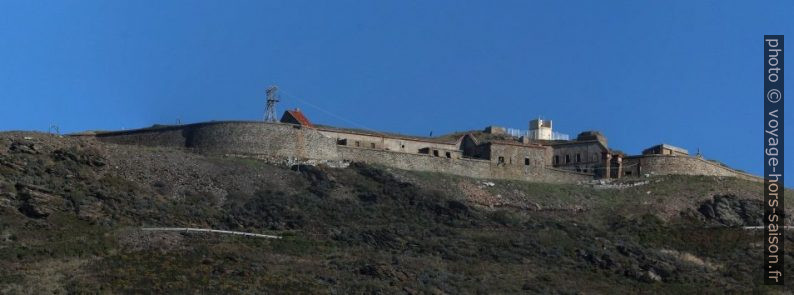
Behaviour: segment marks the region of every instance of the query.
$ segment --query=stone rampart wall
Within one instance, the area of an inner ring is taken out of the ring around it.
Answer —
[[[583,173],[562,169],[548,167],[544,168],[542,173],[538,174],[535,179],[540,182],[549,182],[570,183],[582,181],[587,181],[595,179],[593,173]]]
[[[673,174],[688,175],[697,175],[720,176],[733,177],[753,181],[764,181],[760,177],[733,169],[698,157],[665,155],[644,155],[624,158],[623,163],[624,171],[631,171],[633,176],[640,176],[644,174],[659,175]]]
[[[227,154],[255,156],[259,158],[333,161],[346,160],[380,164],[401,169],[446,173],[479,178],[510,179],[545,182],[573,182],[594,179],[592,174],[576,172],[551,168],[539,163],[534,154],[530,158],[530,165],[524,165],[524,156],[518,157],[509,165],[501,164],[491,161],[465,158],[458,159],[411,153],[337,145],[336,139],[325,135],[315,129],[290,124],[234,121],[224,121],[160,127],[126,131],[96,133],[97,140],[114,143],[185,148],[208,154]],[[647,155],[624,158],[624,171],[631,171],[632,177],[644,174],[672,174],[729,176],[756,181],[762,180],[755,176],[695,157],[659,155]]]
[[[345,160],[378,164],[408,170],[435,172],[445,173],[480,178],[490,178],[490,164],[488,160],[465,159],[450,159],[443,157],[437,157],[428,155],[394,152],[384,150],[338,146],[337,149],[340,160]]]
[[[101,141],[119,144],[129,144],[149,146],[181,147],[185,147],[186,143],[186,129],[182,126],[142,129],[126,131],[106,132],[98,133],[94,136]]]
[[[338,146],[339,159],[369,163],[373,163],[408,170],[436,172],[479,178],[494,179],[509,179],[540,182],[572,182],[592,180],[594,175],[538,166],[526,166],[522,163],[518,165],[499,165],[488,160],[472,159],[451,159],[426,155],[405,153],[397,153],[383,150]]]
[[[291,157],[299,159],[314,159],[335,160],[337,156],[335,140],[322,135],[315,130],[297,125],[274,123],[250,122],[226,122],[210,124],[198,124],[189,126],[189,137],[186,143],[186,147],[205,153],[216,154],[241,154],[262,155],[283,158]]]
[[[397,151],[411,153],[419,153],[419,149],[428,147],[441,150],[457,150],[458,146],[454,143],[445,143],[406,138],[394,137],[390,137],[386,135],[371,135],[325,129],[318,131],[326,136],[333,138],[344,138],[348,139],[347,146],[355,147],[355,141],[361,141],[361,147],[369,147],[368,143],[375,143],[376,147],[392,151]]]

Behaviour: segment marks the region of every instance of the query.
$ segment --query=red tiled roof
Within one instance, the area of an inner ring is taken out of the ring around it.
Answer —
[[[294,110],[287,110],[286,112],[289,114],[302,125],[309,127],[313,127],[312,123],[308,120],[308,119],[300,110],[296,109]]]

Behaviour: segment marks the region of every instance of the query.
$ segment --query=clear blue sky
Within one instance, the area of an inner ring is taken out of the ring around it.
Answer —
[[[477,129],[493,124],[525,129],[530,119],[540,116],[554,120],[555,130],[573,135],[592,128],[606,133],[611,147],[633,154],[661,142],[677,145],[755,174],[762,174],[763,34],[789,34],[789,48],[794,49],[794,1],[770,1],[762,6],[754,1],[611,1],[608,5],[598,1],[181,1],[1,1],[0,11],[0,130],[45,130],[54,123],[64,132],[145,127],[156,123],[193,122],[230,119],[253,120],[262,119],[265,87],[277,83],[286,93],[278,109],[301,107],[313,122],[422,135]],[[790,159],[785,167],[794,173]]]

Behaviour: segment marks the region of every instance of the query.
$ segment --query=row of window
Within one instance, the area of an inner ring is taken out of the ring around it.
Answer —
[[[439,157],[439,150],[433,150],[433,155],[437,157]],[[449,151],[445,152],[446,159],[447,158],[451,158],[451,152],[447,152]]]
[[[417,151],[417,153],[422,154],[429,154],[431,150],[430,148],[422,148]],[[360,141],[354,141],[353,145],[356,147],[365,147],[367,143],[363,143]],[[337,139],[337,145],[347,145],[347,139]],[[452,158],[452,152],[446,151],[443,155],[447,158]],[[439,150],[432,150],[433,156],[440,157],[440,153]],[[377,148],[376,143],[369,142],[368,147],[373,149]],[[401,145],[401,148],[405,149],[405,145]]]
[[[575,156],[575,163],[581,163],[583,158],[581,154],[577,153]],[[572,163],[571,159],[571,155],[567,154],[566,153],[564,160],[565,160],[564,164],[568,164]],[[561,164],[559,155],[555,155],[553,161],[555,165],[557,165]],[[595,153],[592,156],[592,162],[597,162],[599,159],[598,155],[599,154]]]
[[[348,144],[347,139],[337,139],[337,144],[340,145],[346,145]],[[366,143],[362,143],[361,141],[354,141],[354,146],[357,147],[362,147],[366,146]],[[372,142],[369,143],[369,148],[373,148],[373,149],[377,147],[376,143]]]
[[[361,143],[358,141],[356,141],[355,144],[356,147],[361,147]],[[376,148],[376,144],[374,143],[370,143],[370,148]]]
[[[505,164],[505,158],[503,156],[499,156],[498,159],[498,163],[501,164]],[[530,160],[529,158],[525,158],[524,161],[524,165],[529,166],[530,164]],[[510,159],[511,165],[512,163],[512,159]]]
[[[582,157],[580,153],[575,154],[575,163],[582,163]],[[553,160],[555,165],[560,165],[560,155],[555,155]],[[419,149],[417,153],[424,154],[429,153],[430,148]],[[571,164],[571,155],[565,154],[565,164]],[[498,156],[498,164],[505,164],[505,158],[502,156]],[[347,139],[341,139],[336,142],[341,145],[347,145]],[[525,157],[524,161],[524,165],[529,166],[530,164],[530,159]],[[433,156],[439,157],[440,155],[438,150],[432,150]],[[355,147],[362,147],[362,144],[359,140],[354,142]],[[593,154],[593,162],[598,161],[598,154]],[[376,148],[376,143],[369,143],[369,148]],[[445,152],[446,158],[451,158],[451,152]],[[512,165],[512,158],[510,161]],[[404,145],[401,147],[404,148]]]

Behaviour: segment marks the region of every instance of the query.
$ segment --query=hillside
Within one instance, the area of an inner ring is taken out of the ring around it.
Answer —
[[[181,150],[100,143],[89,137],[59,137],[42,133],[0,132],[0,293],[109,292],[315,293],[447,293],[651,293],[778,292],[761,284],[761,231],[743,230],[742,226],[761,225],[761,184],[731,178],[666,176],[603,184],[552,184],[474,179],[435,173],[415,172],[354,163],[346,168],[300,165],[287,168],[251,159],[201,155]],[[284,236],[277,240],[204,233],[146,232],[140,228],[161,226],[223,229]],[[789,234],[786,248],[791,254],[794,241]],[[791,191],[787,191],[787,204],[794,204]],[[789,255],[788,273],[794,270]]]

